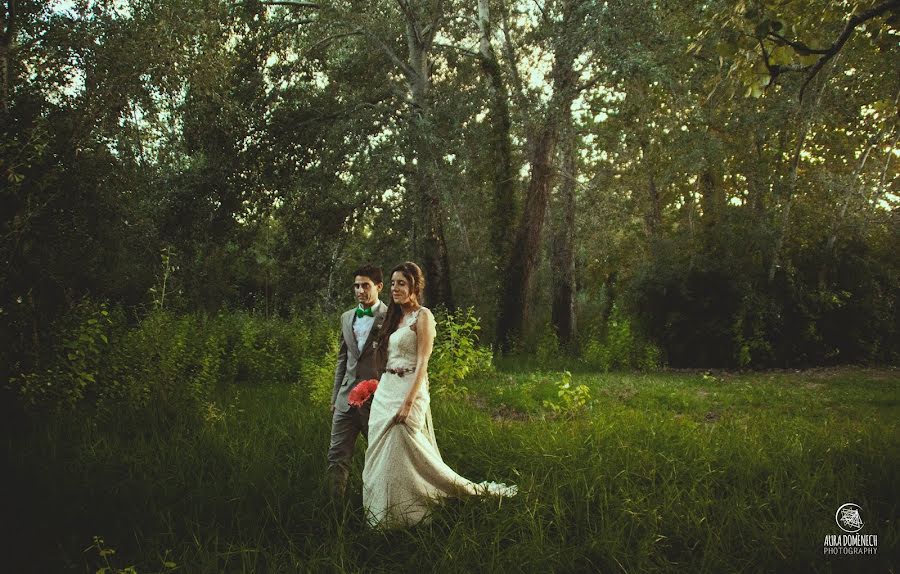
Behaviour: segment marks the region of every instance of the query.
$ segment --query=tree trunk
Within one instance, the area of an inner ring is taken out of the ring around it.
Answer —
[[[426,119],[414,113],[411,128],[414,132],[414,151],[417,159],[412,183],[416,208],[416,221],[418,229],[419,248],[422,258],[422,266],[427,280],[426,295],[429,306],[445,305],[452,308],[453,302],[450,281],[449,261],[443,225],[443,208],[434,177],[436,166],[439,162],[430,137],[430,129]]]
[[[503,351],[509,350],[513,339],[519,338],[529,312],[527,305],[534,270],[538,259],[540,242],[550,189],[553,182],[552,160],[557,142],[558,120],[551,118],[536,140],[531,160],[531,175],[524,207],[506,270],[501,279],[503,293],[498,320],[497,343]]]
[[[782,218],[778,236],[776,240],[768,275],[768,281],[771,283],[774,279],[777,269],[779,266],[781,253],[788,229],[793,198],[797,180],[802,148],[808,131],[808,121],[803,121],[794,150],[792,157],[788,183],[786,194],[786,202],[782,214]]]
[[[683,193],[683,205],[681,209],[684,217],[684,223],[686,226],[691,239],[693,241],[695,234],[695,228],[694,224],[696,207],[696,203],[692,192]]]
[[[553,95],[548,105],[546,117],[529,153],[531,172],[524,205],[509,261],[501,278],[501,296],[497,328],[497,342],[501,351],[508,351],[514,339],[518,338],[529,318],[528,298],[540,250],[540,241],[550,192],[554,178],[553,161],[561,123],[570,113],[570,108],[575,96],[575,77],[572,69],[574,58],[571,47],[561,43],[554,58],[553,79]]]
[[[765,138],[754,133],[754,147],[756,154],[756,162],[749,167],[747,172],[747,176],[750,186],[750,191],[749,206],[756,221],[759,222],[766,211],[766,199],[769,189],[764,175],[769,172],[769,163],[764,148]]]
[[[726,204],[724,189],[721,183],[721,179],[711,166],[707,165],[699,178],[703,226],[708,230],[714,227],[719,223]]]
[[[492,202],[493,222],[491,230],[491,239],[495,262],[499,267],[508,255],[516,214],[514,183],[515,179],[512,162],[511,123],[508,93],[501,74],[501,69],[491,42],[492,30],[488,0],[478,0],[478,20],[481,36],[479,53],[481,66],[488,80],[489,96],[489,119],[492,133],[491,146],[493,186]]]
[[[600,313],[600,319],[599,323],[602,329],[602,335],[606,336],[610,319],[614,308],[617,295],[617,284],[618,274],[615,270],[606,275],[603,285],[605,296],[605,300]]]
[[[431,26],[428,32],[424,32],[416,14],[403,3],[409,54],[406,77],[410,92],[411,106],[409,120],[416,162],[412,185],[415,205],[416,224],[423,269],[427,282],[426,296],[429,306],[443,305],[452,308],[453,304],[449,259],[443,225],[443,207],[437,187],[435,174],[440,172],[442,160],[433,132],[428,96],[430,89],[430,54],[437,26]]]
[[[887,188],[887,176],[889,172],[889,169],[894,153],[887,153],[885,159],[878,185],[869,200],[873,204],[877,204]],[[898,139],[900,139],[900,131],[895,135],[889,149],[897,149]],[[897,176],[892,176],[892,182],[896,177]]]
[[[16,25],[16,0],[7,0],[6,6],[0,9],[0,106],[5,113],[9,108],[10,76],[10,62],[11,54],[17,32]]]
[[[852,197],[858,191],[859,187],[858,181],[871,152],[880,142],[873,142],[867,148],[863,154],[849,184],[846,188],[842,204],[836,219],[833,224],[831,232],[829,235],[826,248],[826,255],[829,259],[833,254],[833,250],[837,239],[837,235],[845,217]]]
[[[9,89],[9,47],[4,39],[0,43],[0,109],[7,113],[9,109],[8,99]]]
[[[551,259],[553,293],[552,322],[560,342],[563,346],[569,346],[574,340],[576,333],[575,298],[576,289],[574,252],[576,200],[575,193],[577,170],[577,137],[572,128],[570,118],[561,151],[560,158],[563,178],[558,188],[559,197],[556,206],[558,212],[554,220],[554,229],[552,234]]]
[[[828,78],[827,75],[823,75],[820,79],[816,101],[805,113],[804,108],[804,102],[801,98],[797,112],[798,121],[800,125],[797,140],[792,154],[791,165],[786,192],[786,202],[783,210],[781,223],[772,255],[767,281],[771,284],[774,280],[777,269],[780,264],[780,259],[790,223],[790,213],[799,173],[799,167],[802,149],[808,134],[814,111],[819,108]]]
[[[643,160],[647,176],[647,203],[644,213],[645,227],[647,235],[651,242],[655,242],[659,237],[659,228],[661,221],[661,209],[659,195],[655,180],[653,164],[649,156],[649,145],[643,141],[641,145]]]

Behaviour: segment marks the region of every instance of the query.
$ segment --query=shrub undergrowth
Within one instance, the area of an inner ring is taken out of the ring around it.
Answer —
[[[295,385],[315,399],[324,384],[330,392],[336,350],[336,328],[327,317],[315,314],[287,319],[265,318],[242,312],[221,313],[212,315],[198,313],[180,314],[155,309],[134,325],[125,325],[125,313],[120,309],[109,310],[107,304],[80,304],[61,327],[60,344],[48,368],[15,376],[11,382],[28,408],[34,412],[57,413],[76,410],[100,419],[127,416],[149,416],[165,420],[182,417],[205,418],[217,394],[231,385],[249,386],[261,384]]]

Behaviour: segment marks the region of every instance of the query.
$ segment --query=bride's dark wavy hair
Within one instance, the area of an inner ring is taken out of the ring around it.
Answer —
[[[387,360],[388,342],[390,337],[397,329],[403,314],[402,308],[391,298],[383,326],[378,337],[378,347],[376,353],[376,365],[380,373],[385,371]],[[391,278],[395,272],[401,272],[410,286],[410,293],[420,305],[424,305],[425,278],[421,268],[415,263],[408,261],[394,267],[387,277]]]

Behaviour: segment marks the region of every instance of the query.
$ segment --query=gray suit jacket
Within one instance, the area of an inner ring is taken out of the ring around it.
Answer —
[[[338,411],[345,412],[349,411],[348,398],[350,392],[360,381],[370,379],[378,379],[380,375],[376,370],[375,359],[376,346],[374,342],[378,336],[386,315],[387,305],[380,303],[374,313],[374,323],[362,350],[360,351],[353,329],[356,307],[342,314],[340,343],[332,396],[332,403]]]

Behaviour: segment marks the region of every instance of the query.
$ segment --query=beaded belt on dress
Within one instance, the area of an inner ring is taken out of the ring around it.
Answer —
[[[411,373],[415,371],[415,367],[410,367],[408,368],[403,367],[399,368],[386,368],[386,372],[397,375],[397,376],[402,377],[406,374]]]

